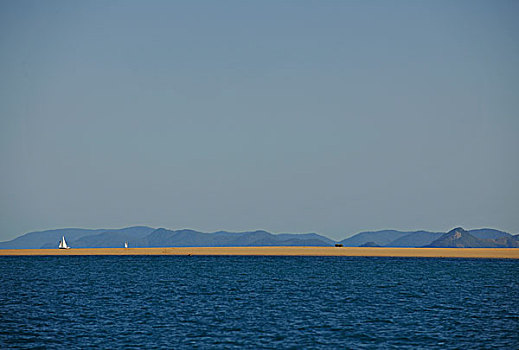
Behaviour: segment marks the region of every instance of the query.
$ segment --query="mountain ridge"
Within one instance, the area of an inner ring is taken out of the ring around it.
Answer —
[[[487,232],[482,234],[480,230],[475,230],[467,231],[460,227],[458,227],[444,234],[436,240],[423,247],[432,248],[501,248],[505,247],[512,248],[519,248],[519,239],[509,234],[508,236],[498,234],[495,232]],[[475,236],[478,234],[483,237],[498,237],[496,238],[480,238]]]
[[[63,235],[71,248],[111,248],[122,247],[127,240],[130,247],[202,247],[251,246],[333,246],[335,241],[316,233],[305,233],[301,234],[289,233],[283,233],[275,234],[261,230],[238,232],[219,231],[208,233],[189,229],[171,230],[164,228],[154,228],[146,226],[135,226],[119,229],[78,229],[72,228],[30,232],[9,241],[0,242],[0,249],[50,249],[57,248],[59,241]]]
[[[57,248],[59,240],[64,235],[72,248],[111,248],[122,247],[125,241],[129,242],[130,247],[215,247],[238,246],[332,246],[338,243],[346,247],[372,246],[389,247],[452,247],[473,248],[477,247],[496,248],[512,247],[519,248],[519,236],[495,229],[487,228],[468,230],[458,227],[446,233],[420,230],[416,231],[383,230],[377,231],[363,231],[338,242],[316,233],[272,233],[262,230],[238,232],[218,231],[208,233],[189,229],[172,230],[164,228],[156,228],[145,226],[132,226],[119,229],[92,229],[70,228],[29,232],[6,242],[0,242],[0,249],[50,249]]]

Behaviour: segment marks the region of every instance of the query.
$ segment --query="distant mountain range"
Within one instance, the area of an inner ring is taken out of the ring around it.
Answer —
[[[468,247],[475,248],[485,248],[489,247],[494,248],[500,248],[504,247],[515,248],[519,248],[519,235],[513,236],[504,232],[493,230],[477,230],[467,231],[460,227],[458,227],[446,233],[426,246],[424,247],[441,247],[464,248]]]
[[[187,229],[173,230],[162,228],[157,229],[145,226],[137,226],[120,229],[84,229],[70,228],[33,232],[25,234],[10,241],[0,242],[0,249],[47,249],[57,248],[59,240],[64,235],[69,246],[73,248],[104,248],[123,247],[125,241],[129,242],[130,247],[216,247],[239,246],[332,246],[337,243],[341,244],[346,247],[449,247],[472,248],[478,247],[501,248],[510,247],[519,248],[519,235],[512,235],[506,232],[487,228],[466,231],[462,228],[456,228],[446,233],[439,232],[419,231],[408,232],[393,230],[372,231],[362,232],[341,241],[336,242],[324,236],[315,233],[295,234],[273,234],[265,231],[231,232],[222,231],[207,233]]]
[[[365,246],[400,247],[440,247],[445,248],[449,247],[458,248],[514,248],[519,247],[519,235],[514,236],[506,232],[488,228],[465,231],[461,226],[446,233],[439,232],[419,231],[406,232],[391,230],[386,230],[370,232],[363,232],[341,241],[339,243],[347,247]]]
[[[247,232],[232,232],[220,231],[212,233],[205,233],[187,229],[179,230],[170,230],[163,228],[156,229],[144,226],[138,226],[119,229],[98,229],[94,230],[82,229],[62,229],[34,232],[28,233],[10,241],[0,243],[0,249],[38,249],[57,248],[59,241],[63,235],[71,248],[104,248],[123,247],[125,241],[128,241],[130,247],[204,247],[249,246],[332,246],[335,242],[326,237],[315,233],[297,234],[273,234],[262,230]]]

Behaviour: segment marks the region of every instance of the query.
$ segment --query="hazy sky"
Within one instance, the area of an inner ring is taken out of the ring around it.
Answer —
[[[68,227],[105,228],[140,224],[174,229],[191,228],[205,231],[266,229],[272,232],[316,232],[340,239],[362,230],[387,228],[445,230],[455,227],[493,227],[519,233],[519,1],[84,1],[0,1],[0,7],[0,241],[32,230]]]

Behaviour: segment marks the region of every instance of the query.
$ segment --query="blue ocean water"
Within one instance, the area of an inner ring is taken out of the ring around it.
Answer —
[[[174,348],[257,348],[444,349],[519,348],[519,260],[346,257],[277,257],[73,256],[55,257],[0,257],[0,348]]]

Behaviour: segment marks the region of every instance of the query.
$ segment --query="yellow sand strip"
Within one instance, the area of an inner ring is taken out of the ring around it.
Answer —
[[[375,256],[398,257],[445,257],[468,258],[500,258],[519,259],[519,248],[392,248],[370,247],[185,247],[177,248],[170,247],[166,248],[112,248],[70,249],[66,250],[60,249],[0,249],[0,255],[19,255],[23,256],[32,255],[154,255],[249,255],[272,256]]]

